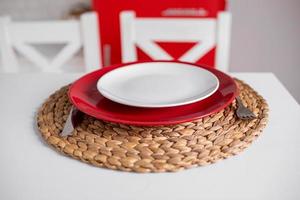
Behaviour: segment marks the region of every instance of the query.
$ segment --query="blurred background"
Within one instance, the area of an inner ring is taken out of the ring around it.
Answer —
[[[229,0],[227,5],[228,9],[232,14],[232,25],[230,55],[230,72],[273,72],[286,87],[299,103],[300,101],[300,38],[300,1],[298,0],[239,0]],[[9,15],[14,20],[18,21],[63,19],[75,17],[79,13],[89,9],[90,1],[86,0],[29,0],[25,1],[15,0],[0,0],[0,15]],[[275,90],[277,88],[270,88]]]

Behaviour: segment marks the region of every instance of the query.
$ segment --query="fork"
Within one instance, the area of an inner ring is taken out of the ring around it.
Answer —
[[[250,120],[256,118],[255,114],[250,110],[246,107],[244,105],[242,102],[242,101],[239,96],[237,98],[236,96],[237,105],[236,114],[239,119],[246,120]]]
[[[67,119],[63,128],[62,132],[61,133],[60,132],[61,136],[66,136],[71,135],[73,130],[80,124],[83,119],[83,113],[81,112],[73,106],[72,106]]]

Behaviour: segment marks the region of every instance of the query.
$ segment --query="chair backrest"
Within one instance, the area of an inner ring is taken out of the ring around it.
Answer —
[[[176,42],[198,42],[194,46],[182,55],[179,59],[180,61],[195,62],[198,60],[216,46],[215,66],[222,71],[228,71],[230,37],[231,15],[227,12],[219,12],[217,19],[211,18],[202,19],[196,18],[136,18],[134,11],[124,11],[120,14],[122,62],[131,62],[137,60],[137,54],[136,45],[154,60],[172,60],[173,58],[157,44],[153,41]]]
[[[62,72],[61,66],[83,47],[85,70],[88,72],[97,69],[101,67],[99,31],[98,32],[97,14],[94,12],[90,12],[82,15],[79,20],[67,20],[47,21],[25,22],[11,22],[10,17],[0,17],[0,53],[2,56],[2,66],[4,72],[16,72],[20,71],[20,67],[16,58],[15,50],[39,67],[44,72]],[[50,61],[32,46],[32,44],[66,44],[57,55]]]

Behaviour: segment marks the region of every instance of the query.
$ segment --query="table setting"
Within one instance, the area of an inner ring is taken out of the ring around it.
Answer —
[[[116,65],[92,72],[82,77],[68,86],[64,86],[49,97],[39,110],[37,116],[37,123],[39,130],[46,142],[62,153],[82,161],[96,166],[125,171],[142,172],[173,172],[197,166],[207,165],[237,154],[251,144],[260,134],[267,123],[268,115],[268,106],[265,100],[258,93],[245,83],[213,68],[183,62],[171,61],[153,61],[151,62],[138,62]]]
[[[274,2],[270,8],[270,2],[260,2],[260,9],[256,9],[257,2],[232,2],[225,0],[205,1],[201,0],[149,1],[143,0],[101,1],[95,0],[46,2],[29,0],[25,5],[14,1],[0,2],[0,199],[10,200],[95,199],[140,200],[167,199],[178,200],[213,199],[217,200],[252,199],[300,199],[298,188],[300,177],[299,141],[300,113],[297,71],[296,40],[298,30],[290,27],[295,21],[297,6],[290,6],[285,2]],[[277,15],[277,7],[286,10]],[[274,44],[279,44],[282,48],[274,48]]]
[[[299,179],[298,169],[300,163],[297,154],[299,147],[299,133],[294,130],[299,130],[300,107],[276,76],[270,73],[229,73],[229,75],[247,83],[266,99],[270,108],[267,126],[263,130],[262,134],[247,148],[242,152],[214,164],[190,169],[174,173],[135,173],[118,170],[112,170],[94,165],[87,164],[74,160],[80,158],[62,152],[63,148],[67,152],[68,141],[56,138],[61,138],[59,131],[63,128],[64,122],[69,115],[70,105],[66,97],[68,104],[61,129],[53,131],[51,135],[47,133],[42,135],[37,126],[37,114],[39,109],[49,96],[62,87],[74,82],[86,74],[79,73],[77,74],[0,74],[0,90],[6,94],[1,97],[0,112],[1,123],[0,130],[2,138],[0,142],[1,172],[0,170],[1,180],[0,196],[7,199],[51,199],[59,197],[59,199],[80,199],[84,198],[93,199],[102,196],[111,199],[123,199],[126,193],[126,198],[135,199],[142,198],[147,199],[171,197],[175,199],[194,199],[200,197],[205,197],[214,199],[233,198],[260,199],[264,197],[279,199],[293,197],[297,197],[298,193],[293,193],[293,184],[297,183]],[[97,136],[84,131],[80,138],[76,142],[84,148],[91,148],[86,141],[93,141],[88,136]],[[51,120],[52,112],[49,108],[47,120]],[[252,110],[252,106],[248,106],[244,100],[243,104]],[[53,148],[49,145],[52,138]],[[100,128],[89,126],[95,130]],[[276,90],[270,89],[271,84]],[[55,120],[47,122],[53,124]],[[55,149],[60,145],[62,149]],[[83,162],[88,161],[82,158]],[[282,184],[287,186],[282,188]],[[117,187],[119,192],[115,192]]]

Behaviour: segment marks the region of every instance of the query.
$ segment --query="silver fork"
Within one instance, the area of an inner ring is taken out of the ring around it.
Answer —
[[[237,103],[237,107],[236,112],[237,117],[243,120],[250,120],[256,118],[255,114],[250,110],[246,107],[244,105],[242,102],[242,101],[238,95],[236,98]]]
[[[67,119],[63,128],[62,132],[61,133],[60,132],[61,136],[66,136],[71,135],[73,130],[80,124],[83,119],[83,114],[77,109],[73,106],[72,106]]]
[[[62,136],[67,136],[71,134],[74,129],[74,127],[72,122],[72,118],[73,108],[74,110],[73,106],[72,106],[67,119],[64,125],[62,132],[59,134]]]

